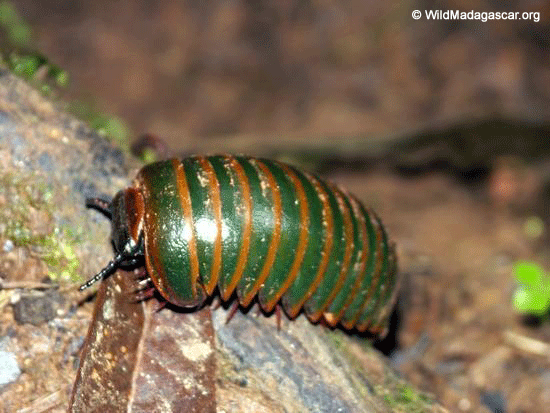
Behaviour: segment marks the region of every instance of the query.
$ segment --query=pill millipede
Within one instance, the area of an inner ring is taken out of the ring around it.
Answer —
[[[144,266],[148,279],[167,302],[182,307],[200,307],[209,296],[218,292],[222,301],[227,302],[235,294],[240,305],[247,308],[256,298],[264,312],[272,312],[279,304],[290,318],[295,318],[303,310],[312,322],[323,321],[330,326],[340,325],[346,329],[379,333],[384,331],[396,299],[399,281],[395,248],[378,216],[342,188],[281,162],[244,156],[219,155],[215,156],[195,156],[152,163],[140,169],[131,186],[117,193],[112,201],[95,198],[87,199],[87,205],[103,212],[112,222],[111,237],[115,252],[115,258],[97,274],[80,287],[84,289],[123,266]]]

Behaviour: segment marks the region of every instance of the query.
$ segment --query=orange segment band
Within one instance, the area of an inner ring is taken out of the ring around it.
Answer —
[[[310,315],[310,319],[317,321],[322,313],[330,305],[345,283],[351,259],[353,248],[354,250],[353,233],[353,226],[350,214],[350,211],[346,204],[340,191],[335,187],[332,188],[340,206],[344,212],[344,226],[345,246],[344,258],[338,278],[329,296],[318,312]],[[329,325],[334,326],[335,324],[330,316],[327,320]]]
[[[343,316],[346,310],[353,301],[358,293],[364,279],[367,262],[367,260],[369,253],[368,249],[369,249],[366,224],[366,219],[361,212],[358,205],[358,201],[354,198],[350,196],[350,200],[353,207],[353,212],[357,220],[361,222],[361,236],[363,248],[361,252],[360,270],[356,274],[356,279],[350,292],[338,314],[334,317],[334,325],[336,325]]]
[[[382,229],[377,221],[376,225],[376,248],[375,257],[376,261],[374,270],[373,271],[373,278],[371,282],[370,287],[365,298],[363,303],[361,307],[357,312],[354,318],[350,322],[342,324],[344,327],[350,329],[356,324],[358,319],[361,315],[368,305],[378,285],[379,280],[381,276],[381,271],[384,259],[384,254],[379,248],[383,240],[383,236]],[[373,217],[374,213],[368,209],[369,216]]]
[[[209,193],[216,226],[216,236],[214,240],[213,258],[209,283],[204,287],[208,295],[211,295],[218,281],[222,260],[222,211],[220,195],[220,190],[218,180],[214,170],[211,164],[206,158],[201,156],[198,159],[202,168],[208,177]]]
[[[328,196],[326,192],[317,180],[313,176],[306,174],[306,178],[309,179],[316,190],[323,207],[322,218],[326,228],[324,240],[324,245],[322,253],[322,259],[319,265],[318,270],[307,292],[303,295],[302,299],[293,306],[287,310],[287,312],[290,318],[295,318],[298,314],[306,301],[311,297],[321,282],[326,271],[329,262],[334,239],[334,224],[332,212]]]
[[[296,191],[300,207],[300,232],[298,245],[297,245],[295,258],[287,276],[284,282],[272,299],[264,304],[264,310],[270,312],[274,307],[281,297],[288,289],[297,277],[304,257],[307,249],[309,233],[309,210],[307,198],[302,184],[293,171],[287,166],[282,164],[278,164],[285,172],[285,173],[290,179]]]
[[[383,324],[393,309],[395,305],[398,298],[398,293],[400,290],[400,283],[401,279],[398,274],[396,253],[394,244],[392,244],[390,248],[391,251],[389,256],[391,264],[389,272],[393,278],[388,281],[393,284],[393,290],[391,294],[390,298],[384,308],[380,313],[376,325],[372,327],[372,331],[378,333],[384,333],[384,329],[388,328]]]
[[[164,272],[164,268],[159,258],[156,234],[151,230],[158,227],[157,222],[157,214],[148,210],[145,214],[144,236],[145,254],[145,264],[147,272],[154,284],[156,288],[167,301],[172,297],[176,295],[173,291],[164,281],[166,279],[166,275]],[[150,196],[148,187],[145,183],[141,174],[139,174],[134,181],[133,186],[138,189],[144,198],[146,199]]]
[[[271,189],[273,205],[274,224],[273,233],[263,267],[257,279],[251,289],[249,293],[239,299],[244,307],[248,306],[257,292],[261,287],[268,276],[274,263],[280,240],[282,223],[282,203],[279,188],[275,179],[265,164],[258,160],[255,160],[256,164],[260,168],[268,182],[268,187]]]
[[[178,159],[173,159],[172,162],[174,169],[176,172],[178,194],[184,215],[185,222],[190,230],[190,237],[188,241],[192,286],[191,285],[193,294],[195,297],[197,293],[197,286],[199,278],[199,264],[196,243],[195,234],[193,228],[192,206],[184,169],[183,165]]]
[[[243,237],[240,251],[235,270],[227,287],[221,292],[222,300],[228,301],[242,276],[247,262],[249,253],[252,228],[252,202],[249,183],[245,171],[236,159],[232,157],[228,157],[229,164],[237,176],[241,190],[244,209],[244,222]]]

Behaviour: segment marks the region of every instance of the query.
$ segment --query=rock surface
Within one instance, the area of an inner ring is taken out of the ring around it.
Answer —
[[[91,318],[91,296],[77,292],[77,283],[103,266],[111,256],[108,223],[94,211],[84,209],[84,199],[88,196],[109,196],[127,184],[137,168],[103,139],[7,72],[0,69],[0,203],[1,211],[0,246],[12,241],[13,247],[0,253],[0,270],[4,287],[12,285],[22,288],[43,288],[41,281],[47,276],[58,284],[66,299],[56,318],[38,326],[15,325],[12,313],[3,312],[1,334],[6,343],[5,349],[16,354],[25,371],[16,382],[0,390],[0,406],[5,411],[33,412],[44,411],[65,411],[76,372],[75,343],[80,343]],[[229,324],[225,325],[226,310],[218,309],[213,314],[213,339],[215,344],[216,374],[205,381],[215,383],[217,411],[310,411],[373,412],[410,411],[412,399],[400,397],[407,385],[395,375],[384,359],[358,337],[310,324],[303,316],[292,322],[283,322],[282,332],[277,332],[275,320],[266,317],[238,314]],[[157,313],[152,301],[140,304],[151,317],[174,317],[186,327],[199,326],[204,313],[173,314],[169,308]],[[416,394],[414,408],[424,411],[444,411],[424,397]],[[103,333],[125,336],[126,326],[116,325]],[[163,359],[161,346],[150,351],[149,360]],[[7,300],[17,289],[3,289],[1,299]],[[108,375],[104,364],[95,373],[100,376]],[[79,376],[81,383],[94,377],[87,374]],[[98,352],[107,359],[102,363],[108,362],[109,352]],[[81,368],[87,368],[86,350]],[[129,342],[125,347],[129,348],[136,343]]]

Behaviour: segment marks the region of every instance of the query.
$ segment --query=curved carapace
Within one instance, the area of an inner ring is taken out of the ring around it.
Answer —
[[[292,319],[303,309],[312,321],[318,321],[322,316],[331,327],[339,324],[348,329],[356,328],[360,331],[380,332],[385,327],[396,298],[398,279],[395,251],[378,217],[353,197],[338,187],[277,161],[239,156],[195,156],[180,160],[175,159],[151,164],[141,169],[131,187],[118,193],[109,208],[113,224],[112,236],[117,256],[96,278],[102,277],[121,263],[144,257],[147,273],[162,296],[168,301],[179,306],[198,306],[218,289],[222,299],[228,301],[235,291],[240,304],[247,307],[256,296],[262,308],[269,313],[279,302]],[[88,202],[100,210],[97,204],[103,201]]]

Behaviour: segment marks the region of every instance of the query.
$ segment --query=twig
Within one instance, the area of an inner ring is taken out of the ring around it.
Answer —
[[[508,330],[504,332],[504,337],[506,342],[520,350],[534,354],[544,356],[550,357],[550,344],[544,342],[539,340],[524,336],[514,332]]]
[[[48,395],[35,400],[30,407],[23,408],[18,410],[17,413],[40,413],[45,412],[56,406],[60,405],[61,402],[60,397],[61,391],[59,390],[55,392]]]
[[[30,281],[18,281],[6,282],[0,280],[0,290],[7,289],[42,289],[57,288],[60,286],[56,284],[45,283]]]

